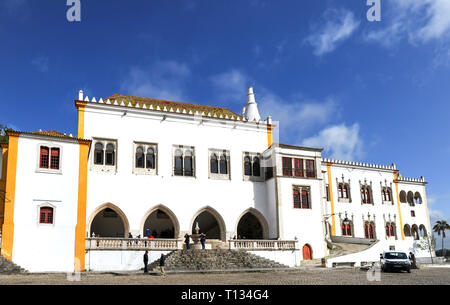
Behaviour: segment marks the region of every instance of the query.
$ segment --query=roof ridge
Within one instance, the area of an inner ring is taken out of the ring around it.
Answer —
[[[186,106],[186,108],[190,108],[189,106],[197,108],[201,108],[203,107],[207,109],[216,110],[225,110],[236,116],[241,117],[243,117],[242,116],[229,109],[225,107],[205,105],[201,104],[196,104],[188,102],[174,101],[167,100],[154,98],[135,96],[131,95],[119,94],[116,93],[108,97],[104,98],[104,100],[109,100],[107,99],[114,100],[120,100],[121,97],[130,99],[136,102],[141,102],[153,103],[151,102],[162,103],[177,104],[180,106]]]

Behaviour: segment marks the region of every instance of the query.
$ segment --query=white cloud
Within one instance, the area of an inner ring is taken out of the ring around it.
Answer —
[[[190,69],[186,64],[173,61],[160,61],[151,66],[148,70],[141,67],[132,67],[120,85],[121,90],[126,94],[138,96],[162,99],[180,101],[186,100],[185,91],[186,84],[190,73]]]
[[[354,14],[350,11],[342,9],[340,10],[327,10],[323,16],[326,21],[325,25],[306,38],[305,41],[311,45],[314,49],[314,54],[318,56],[334,51],[337,48],[338,44],[349,38],[359,26],[360,22],[356,20]]]
[[[38,56],[31,61],[32,65],[36,67],[40,72],[47,72],[49,69],[49,58],[46,56]]]
[[[211,77],[211,80],[216,91],[216,95],[219,100],[225,101],[228,103],[242,103],[242,106],[244,106],[246,99],[247,87],[250,81],[247,75],[241,71],[237,69],[231,69],[230,71],[218,74]]]
[[[382,21],[379,25],[387,25],[382,29],[368,32],[365,38],[368,41],[373,41],[389,47],[394,45],[403,39],[407,39],[411,44],[421,43],[425,43],[432,40],[446,40],[450,38],[450,1],[446,0],[399,0],[388,2],[386,6],[382,11]]]
[[[360,159],[363,155],[362,146],[363,148],[363,142],[359,134],[359,124],[357,123],[350,126],[343,124],[329,126],[322,130],[317,135],[303,140],[302,145],[316,147],[324,147],[324,155],[331,158],[349,160]]]

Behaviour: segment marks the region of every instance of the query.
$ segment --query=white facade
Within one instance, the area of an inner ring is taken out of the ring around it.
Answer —
[[[122,235],[113,237],[144,236],[148,227],[159,230],[158,226],[148,222],[156,217],[159,209],[173,226],[172,238],[181,239],[186,233],[191,234],[199,216],[204,218],[200,229],[210,226],[221,233],[214,240],[225,243],[243,231],[245,217],[250,215],[258,220],[251,224],[258,230],[260,239],[285,240],[297,240],[297,249],[290,254],[285,251],[253,251],[259,254],[293,266],[300,264],[301,260],[328,257],[327,241],[331,235],[340,236],[345,235],[341,227],[343,220],[351,221],[351,237],[379,240],[378,247],[393,246],[423,255],[414,245],[417,241],[403,232],[405,224],[421,226],[431,233],[424,179],[399,179],[395,166],[378,166],[323,159],[319,149],[272,143],[271,119],[261,122],[253,94],[251,91],[243,116],[234,114],[223,108],[204,110],[195,105],[137,98],[134,102],[118,100],[90,100],[80,92],[79,126],[82,138],[91,140],[86,177],[81,177],[80,148],[76,139],[22,133],[19,138],[15,179],[14,224],[12,261],[31,271],[73,271],[77,234],[75,229],[80,216],[80,207],[85,213],[86,230],[83,238],[101,234],[93,228],[110,226],[106,234],[117,232]],[[84,268],[94,270],[131,270],[140,268],[142,251],[94,251],[86,251]],[[42,171],[39,167],[39,152],[42,145],[59,147],[61,161],[59,171]],[[186,157],[192,154],[192,175],[176,175],[178,150]],[[421,204],[397,203],[397,190],[421,194]],[[52,224],[39,224],[39,209],[42,205],[52,207],[54,212]],[[226,166],[214,172],[211,159],[213,154],[226,159]],[[87,180],[85,212],[78,188],[81,180]],[[362,203],[361,185],[370,186],[371,203]],[[150,148],[153,154],[151,165],[138,166],[139,156],[145,161]],[[364,223],[374,223],[374,237],[366,237]],[[339,183],[347,183],[347,198],[340,198]],[[395,224],[394,236],[386,236],[386,223]],[[390,200],[383,201],[382,187],[390,189]],[[246,159],[251,160],[251,175],[247,175]],[[260,173],[253,167],[256,159],[260,159]],[[164,102],[164,106],[155,106],[151,101]],[[146,153],[140,156],[137,148],[141,148]],[[285,167],[289,159],[291,171]],[[296,164],[302,168],[296,171]]]

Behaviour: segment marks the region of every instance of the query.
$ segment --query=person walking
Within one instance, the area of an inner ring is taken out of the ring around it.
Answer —
[[[411,268],[413,269],[417,269],[416,259],[414,254],[412,252],[408,253],[410,254],[409,258],[411,262]]]
[[[186,249],[190,249],[190,236],[186,233],[184,237],[185,239]]]
[[[144,273],[148,273],[148,250],[146,250],[143,258],[144,266]]]
[[[166,274],[164,269],[165,267],[165,258],[164,254],[161,254],[160,260],[159,261],[160,271],[162,276],[165,276]]]
[[[201,243],[202,247],[202,249],[205,249],[206,235],[203,233],[201,233],[200,238]]]

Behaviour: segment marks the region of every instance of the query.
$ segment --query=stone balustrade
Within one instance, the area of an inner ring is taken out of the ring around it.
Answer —
[[[86,238],[86,249],[89,250],[178,250],[181,246],[181,240],[173,239],[150,239],[146,238],[142,239],[130,238]]]
[[[297,244],[297,240],[255,240],[242,239],[238,240],[229,240],[229,249],[256,250],[289,250],[293,251],[298,249],[296,245]]]
[[[183,247],[183,241],[180,239],[150,239],[146,238],[142,239],[130,238],[86,238],[86,250],[161,250],[168,251],[182,249]],[[298,250],[297,245],[297,241],[293,240],[261,240],[239,239],[229,240],[228,243],[229,249],[252,250]]]

